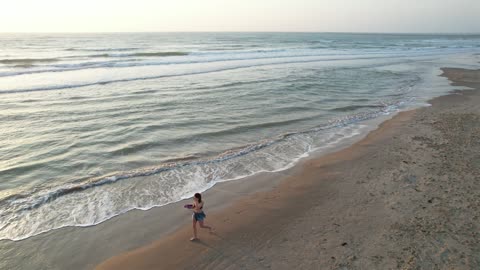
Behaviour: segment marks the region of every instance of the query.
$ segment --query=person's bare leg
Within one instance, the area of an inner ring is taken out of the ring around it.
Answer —
[[[197,239],[197,230],[196,226],[197,220],[196,221],[194,217],[192,220],[193,232],[193,237],[189,240],[193,241]]]
[[[213,228],[209,226],[204,225],[204,221],[202,220],[203,221],[199,221],[200,227],[205,229],[209,229],[210,233],[213,229]]]

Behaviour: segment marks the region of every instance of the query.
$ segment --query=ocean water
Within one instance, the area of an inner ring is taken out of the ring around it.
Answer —
[[[401,110],[425,105],[427,100],[453,90],[445,78],[439,77],[441,66],[479,68],[480,35],[337,34],[324,33],[126,33],[122,34],[0,34],[0,239],[20,240],[48,231],[67,226],[91,226],[133,209],[148,209],[191,197],[194,192],[203,191],[219,182],[240,179],[260,172],[277,171],[288,168],[314,151],[321,151],[365,131],[368,120],[395,113]]]

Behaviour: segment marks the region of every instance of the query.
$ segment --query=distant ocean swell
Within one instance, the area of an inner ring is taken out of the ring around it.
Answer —
[[[218,62],[252,60],[285,59],[286,63],[293,62],[287,58],[313,57],[319,57],[318,61],[351,60],[393,58],[397,58],[417,56],[427,56],[446,52],[439,50],[419,50],[415,52],[405,53],[405,51],[395,51],[393,50],[388,52],[376,50],[366,51],[333,51],[318,49],[278,49],[276,50],[268,50],[224,51],[191,52],[177,51],[155,52],[132,52],[114,53],[110,52],[106,53],[89,55],[71,55],[52,58],[12,59],[8,58],[4,59],[0,59],[0,64],[13,67],[25,68],[12,71],[0,71],[0,77],[16,76],[28,74],[69,71],[98,68],[111,68],[155,66],[182,64],[211,63]],[[449,53],[461,52],[467,50],[464,48],[450,48]],[[82,59],[82,62],[70,61],[75,59]]]
[[[342,57],[349,55],[353,58],[359,57],[365,57],[365,55],[348,54],[328,53],[316,50],[283,50],[268,50],[224,52],[184,52],[180,51],[162,52],[109,53],[86,55],[73,55],[54,58],[24,59],[14,59],[8,58],[4,59],[0,59],[0,63],[9,66],[14,66],[27,63],[32,69],[3,72],[0,71],[0,77],[13,76],[19,75],[52,72],[57,72],[95,68],[133,67],[184,64],[206,63],[243,60],[270,59],[311,56],[334,57],[332,60],[339,56]],[[86,60],[79,63],[66,61],[66,60],[81,59]],[[35,66],[36,63],[54,63],[50,65]],[[169,58],[176,56],[174,60],[163,60],[164,57]],[[139,60],[144,57],[158,60]],[[94,60],[98,58],[105,58],[105,60]],[[90,59],[96,61],[87,61]]]
[[[156,79],[189,75],[203,74],[247,68],[255,67],[302,63],[329,61],[382,59],[389,60],[393,57],[389,55],[387,56],[372,56],[340,57],[329,58],[321,57],[297,57],[256,59],[243,59],[240,61],[223,60],[217,62],[225,62],[220,65],[207,67],[199,66],[196,68],[192,65],[183,70],[166,72],[163,70],[157,71],[154,69],[147,69],[150,65],[146,63],[139,65],[132,65],[128,64],[124,67],[129,67],[130,70],[125,70],[127,76],[122,76],[122,68],[112,69],[102,69],[105,67],[96,67],[101,72],[112,72],[115,76],[106,76],[112,79],[72,84],[50,85],[37,87],[10,89],[4,89],[0,90],[0,94],[22,93],[27,92],[47,91],[76,88],[95,85],[103,85],[113,83],[136,81]],[[139,70],[144,72],[138,72],[145,76],[131,76],[130,68],[145,69]],[[27,75],[33,73],[42,73],[48,71],[36,71],[19,74],[11,75],[3,74],[5,76]],[[395,59],[400,62],[402,57],[398,56]],[[57,70],[50,70],[47,72],[60,72]],[[73,69],[71,70],[60,70],[63,71],[74,71],[79,69]],[[162,65],[164,64],[152,63],[151,65]],[[51,79],[52,83],[56,83],[55,79]],[[382,66],[376,62],[375,66]],[[201,61],[198,65],[205,63]],[[113,78],[118,76],[118,80]],[[45,79],[47,83],[50,81]]]
[[[21,240],[45,232],[67,226],[87,226],[94,225],[133,209],[148,209],[178,201],[190,197],[192,192],[208,189],[216,183],[243,178],[261,172],[271,172],[287,169],[309,153],[317,149],[327,148],[360,133],[365,126],[359,122],[397,111],[405,101],[398,101],[393,103],[374,106],[372,110],[347,116],[309,130],[283,134],[271,139],[229,150],[212,157],[191,157],[163,163],[158,166],[124,172],[120,172],[79,182],[75,181],[61,186],[45,187],[25,193],[11,194],[0,200],[1,215],[0,224],[0,239]]]

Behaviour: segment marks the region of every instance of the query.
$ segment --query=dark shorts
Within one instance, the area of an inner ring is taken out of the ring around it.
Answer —
[[[201,213],[193,213],[193,219],[197,221],[202,221],[204,220],[206,216],[204,212],[199,212]]]

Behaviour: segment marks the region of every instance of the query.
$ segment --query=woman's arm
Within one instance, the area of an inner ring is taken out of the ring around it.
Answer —
[[[192,209],[197,212],[203,211],[202,210],[203,202],[201,203],[194,202],[193,207]]]
[[[198,207],[199,209],[197,202],[194,202],[193,205],[192,209],[194,212],[198,211]]]

